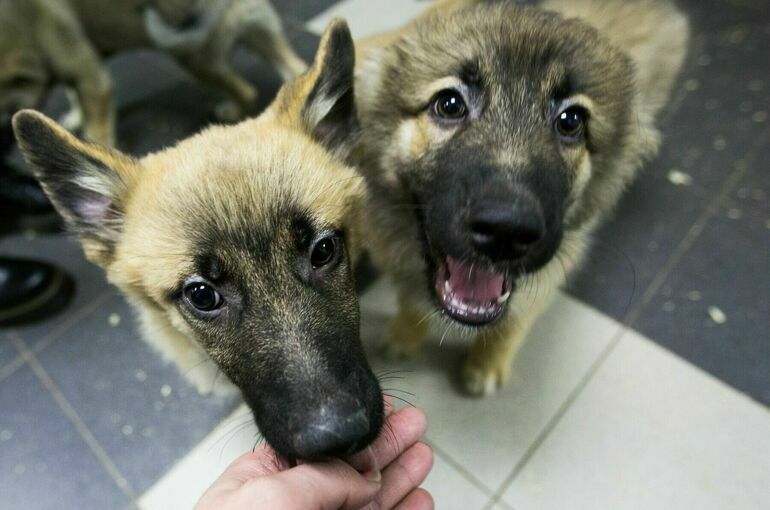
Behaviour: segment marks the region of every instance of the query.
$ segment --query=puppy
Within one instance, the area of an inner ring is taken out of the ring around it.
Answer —
[[[580,263],[593,231],[608,215],[643,162],[656,154],[660,136],[653,119],[665,103],[686,51],[689,27],[684,16],[666,0],[550,0],[537,7],[522,7],[510,2],[476,5],[472,0],[449,0],[398,32],[384,34],[360,45],[355,87],[363,135],[354,155],[370,186],[367,230],[373,255],[399,288],[400,311],[393,321],[388,351],[394,355],[414,355],[432,320],[474,339],[460,374],[465,390],[476,395],[493,393],[509,376],[512,359],[530,327],[569,272]]]
[[[0,3],[0,122],[19,109],[40,107],[52,84],[63,83],[74,89],[75,109],[82,109],[85,137],[106,146],[114,144],[114,119],[111,79],[101,58],[122,51],[146,47],[165,49],[188,71],[203,83],[217,90],[229,100],[218,111],[227,120],[235,120],[252,109],[257,96],[255,88],[237,73],[228,60],[236,42],[241,42],[274,65],[285,80],[304,72],[305,65],[291,49],[283,33],[279,18],[266,0],[197,0],[190,2],[175,0],[128,0],[117,2],[102,0],[6,0]],[[175,22],[180,28],[172,35],[165,18]]]
[[[384,417],[380,388],[365,359],[359,335],[359,312],[351,266],[359,249],[357,220],[364,187],[363,179],[339,160],[349,149],[345,142],[356,127],[352,90],[354,51],[347,24],[333,21],[323,37],[311,70],[284,86],[271,106],[260,117],[229,127],[212,127],[170,149],[138,159],[77,139],[38,112],[22,111],[12,121],[22,152],[58,211],[78,237],[88,258],[105,269],[110,282],[119,287],[138,311],[147,341],[185,374],[202,394],[210,391],[217,367],[240,389],[268,443],[289,459],[349,454],[367,445],[379,432]]]

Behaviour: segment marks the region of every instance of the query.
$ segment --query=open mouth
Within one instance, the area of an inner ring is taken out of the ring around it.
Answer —
[[[441,304],[446,313],[454,319],[465,324],[477,326],[488,324],[501,315],[511,294],[512,284],[503,272],[490,268],[479,267],[469,262],[462,262],[447,255],[443,260],[437,260],[436,280],[435,287]]]

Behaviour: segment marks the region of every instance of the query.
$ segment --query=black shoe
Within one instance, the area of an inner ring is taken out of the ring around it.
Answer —
[[[69,276],[59,269],[51,265],[45,263],[21,259],[0,257],[0,327],[20,325],[44,319],[55,314],[63,309],[71,300],[74,288],[74,283]]]
[[[60,229],[61,221],[42,189],[34,178],[21,174],[9,166],[0,164],[0,233],[5,233],[17,230],[25,230],[48,231]]]

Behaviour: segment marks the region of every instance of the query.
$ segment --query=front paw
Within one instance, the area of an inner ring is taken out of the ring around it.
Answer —
[[[228,123],[236,122],[242,118],[244,114],[243,110],[238,104],[238,103],[232,100],[225,100],[218,103],[215,107],[214,112],[217,119],[223,122]]]
[[[510,377],[511,370],[508,360],[495,360],[491,363],[479,365],[474,360],[469,357],[464,360],[460,373],[462,386],[469,395],[480,397],[489,396],[495,393]]]

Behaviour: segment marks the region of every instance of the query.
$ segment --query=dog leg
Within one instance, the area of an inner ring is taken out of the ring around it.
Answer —
[[[402,304],[397,315],[393,318],[390,324],[390,336],[382,347],[383,354],[389,359],[404,359],[414,357],[417,353],[425,340],[427,336],[428,328],[428,322],[423,314],[418,313],[415,308],[402,302]]]
[[[300,59],[291,47],[285,35],[281,19],[267,0],[253,0],[249,2],[243,2],[239,7],[243,12],[239,12],[239,19],[242,20],[243,26],[239,33],[238,40],[248,48],[262,57],[268,62],[274,66],[284,81],[291,80],[308,69],[306,63]]]
[[[115,114],[112,99],[112,81],[104,69],[103,74],[98,80],[83,82],[75,86],[81,102],[85,118],[84,137],[106,146],[113,146],[115,142]]]
[[[228,100],[218,105],[216,113],[220,120],[228,122],[235,122],[253,110],[258,95],[257,91],[250,83],[240,76],[237,72],[224,58],[210,57],[197,58],[184,58],[181,63],[199,80],[204,84],[213,89],[222,92],[228,96]]]
[[[477,396],[487,396],[493,394],[509,379],[513,360],[520,347],[529,328],[527,324],[517,324],[512,327],[498,329],[493,332],[483,333],[478,336],[465,358],[461,371],[461,381],[464,388],[469,394]]]
[[[306,63],[294,52],[284,34],[279,30],[272,30],[271,27],[262,26],[245,32],[241,37],[242,43],[274,66],[284,81],[290,80],[304,72],[307,68]]]
[[[493,394],[510,378],[513,361],[524,340],[535,321],[550,303],[556,294],[556,290],[561,281],[555,262],[551,262],[537,275],[541,292],[533,299],[525,292],[513,296],[512,308],[518,311],[509,318],[508,322],[495,329],[479,334],[467,354],[461,369],[461,381],[466,391],[471,395],[486,396]]]
[[[38,43],[45,54],[56,77],[72,84],[78,96],[85,118],[84,135],[91,140],[107,146],[114,145],[114,129],[115,121],[112,100],[112,79],[104,67],[97,52],[89,42],[75,14],[64,2],[56,3],[45,3],[46,8],[41,10],[40,14],[45,20],[40,22],[41,26],[47,26],[51,28],[40,35]]]

